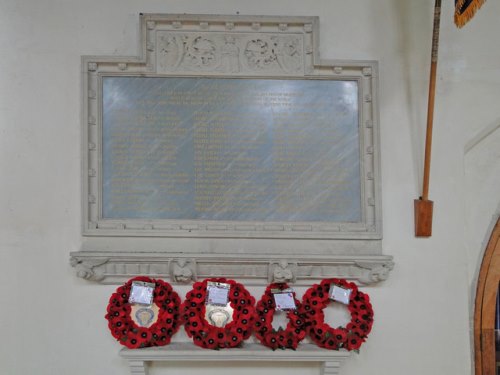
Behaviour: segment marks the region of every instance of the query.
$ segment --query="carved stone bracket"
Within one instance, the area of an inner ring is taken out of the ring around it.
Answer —
[[[282,282],[289,283],[294,283],[296,280],[297,263],[290,263],[286,260],[281,260],[276,262],[271,262],[269,266],[269,275],[268,280],[271,284],[271,282],[284,283]]]
[[[135,276],[139,275],[167,279],[174,283],[182,284],[209,277],[226,277],[240,280],[249,285],[265,285],[271,282],[287,282],[299,285],[309,285],[322,279],[335,277],[349,279],[365,284],[373,284],[385,280],[394,266],[391,256],[378,255],[356,256],[344,256],[324,257],[312,256],[306,259],[299,257],[290,257],[281,260],[269,261],[267,257],[253,257],[233,256],[229,258],[221,255],[215,256],[200,254],[196,256],[173,253],[148,253],[142,252],[106,254],[98,252],[80,251],[71,253],[70,264],[75,268],[77,276],[90,281],[94,281],[106,284],[120,284]]]
[[[389,262],[382,264],[378,263],[364,262],[356,262],[356,265],[362,269],[366,269],[359,278],[360,283],[369,284],[376,283],[381,281],[385,281],[388,277],[390,272],[394,266],[394,262]]]
[[[75,268],[77,276],[84,279],[91,281],[95,281],[100,282],[105,279],[105,265],[109,260],[109,258],[80,258],[71,256],[70,261],[71,266]]]
[[[180,283],[184,283],[186,284],[196,280],[196,261],[193,259],[186,259],[180,258],[182,259],[176,259],[171,262],[170,273],[170,278],[175,282]]]

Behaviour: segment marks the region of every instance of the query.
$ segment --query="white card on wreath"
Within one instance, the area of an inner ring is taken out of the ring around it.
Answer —
[[[293,292],[289,291],[291,292],[287,292],[275,293],[273,295],[274,299],[276,308],[276,310],[280,310],[284,311],[289,310],[295,310],[296,308],[295,300],[294,299]]]
[[[228,294],[230,289],[230,285],[225,283],[208,282],[207,287],[207,293],[208,291],[206,302],[207,305],[226,306],[228,302]]]
[[[351,289],[347,289],[336,285],[334,285],[330,292],[330,299],[340,302],[344,304],[348,305],[350,301],[350,296],[352,292],[352,290]]]
[[[132,282],[132,286],[128,302],[134,304],[134,303],[144,305],[151,305],[153,300],[153,294],[155,287],[154,283],[141,282],[137,281]]]

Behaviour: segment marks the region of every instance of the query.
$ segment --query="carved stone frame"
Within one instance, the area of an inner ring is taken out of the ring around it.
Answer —
[[[83,233],[86,237],[86,244],[82,250],[71,254],[71,263],[81,278],[107,283],[116,283],[138,274],[169,278],[174,282],[189,282],[198,278],[213,276],[225,276],[260,284],[275,280],[302,283],[326,277],[344,277],[368,283],[384,280],[393,266],[392,257],[382,255],[381,243],[382,229],[377,89],[378,79],[378,65],[373,61],[319,60],[319,17],[230,16],[140,14],[141,52],[140,57],[121,57],[83,56],[82,64],[83,109],[82,113],[83,135]],[[102,76],[157,76],[274,77],[304,79],[322,78],[357,81],[359,89],[359,117],[362,218],[361,223],[259,223],[176,221],[106,220],[100,219],[101,195],[101,140],[102,123],[100,107]],[[275,39],[277,44],[296,39],[293,57],[277,59],[272,63],[256,59],[244,66],[234,64],[222,54],[214,57],[218,64],[195,63],[184,63],[168,52],[167,43],[180,44],[184,39],[195,43],[197,36],[216,35],[215,39],[230,45],[249,38]],[[304,250],[288,250],[285,241],[282,247],[273,245],[274,250],[249,248],[235,253],[223,248],[212,250],[208,253],[186,248],[182,245],[174,250],[145,250],[151,247],[147,241],[164,237],[175,238],[209,238],[215,241],[234,238],[251,239],[301,239]],[[145,241],[136,248],[125,250],[124,241],[131,237],[143,237]],[[323,240],[328,244],[308,250],[308,241]]]

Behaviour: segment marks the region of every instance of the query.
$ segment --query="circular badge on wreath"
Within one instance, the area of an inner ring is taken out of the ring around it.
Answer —
[[[261,299],[257,302],[255,315],[256,315],[254,330],[257,338],[262,344],[274,350],[279,349],[296,349],[299,342],[305,338],[306,334],[306,326],[304,316],[299,311],[300,303],[295,296],[295,292],[291,291],[289,287],[286,283],[273,283],[268,285]],[[277,330],[273,328],[272,324],[276,308],[276,301],[274,295],[287,292],[292,294],[291,298],[295,303],[296,309],[287,309],[286,314],[288,322],[285,328],[281,327]]]
[[[311,339],[319,346],[323,348],[337,350],[341,349],[354,350],[358,350],[367,337],[371,330],[374,319],[374,313],[368,295],[358,290],[357,286],[353,283],[342,279],[324,279],[320,284],[316,284],[307,290],[303,297],[301,311],[305,316],[307,320],[307,331]],[[351,316],[351,321],[344,327],[333,328],[325,322],[324,310],[328,304],[335,301],[330,298],[335,287],[339,289],[346,299],[347,306]]]
[[[187,335],[193,339],[194,344],[203,348],[214,349],[230,348],[239,346],[242,342],[250,337],[254,321],[255,300],[243,285],[230,279],[220,278],[211,278],[193,284],[193,289],[186,294],[186,298],[181,307],[182,318]],[[229,287],[226,305],[214,305],[206,303],[208,295],[207,287],[210,283],[223,284]]]
[[[135,277],[117,289],[110,297],[105,317],[108,321],[108,326],[113,337],[121,344],[129,348],[138,348],[156,346],[163,346],[169,344],[172,336],[176,333],[180,326],[180,315],[179,311],[180,299],[177,293],[172,289],[171,285],[161,280],[157,280],[146,277]],[[154,287],[151,305],[134,304],[129,302],[133,282],[141,282],[150,284]]]

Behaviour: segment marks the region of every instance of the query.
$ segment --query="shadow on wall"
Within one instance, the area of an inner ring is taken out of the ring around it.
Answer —
[[[400,64],[401,70],[398,74],[403,78],[396,84],[401,87],[400,93],[405,98],[399,99],[406,107],[406,124],[409,128],[409,133],[411,145],[411,155],[414,174],[414,185],[417,192],[421,191],[421,180],[423,172],[423,159],[427,111],[427,102],[431,47],[433,16],[433,5],[428,2],[413,2],[393,0],[390,7],[386,10],[393,13],[393,18],[399,33],[397,34],[396,55],[401,59]]]
[[[464,154],[466,155],[473,149],[477,146],[484,140],[494,133],[499,129],[500,129],[500,119],[496,120],[496,121],[485,127],[469,140],[465,145],[464,150]]]

